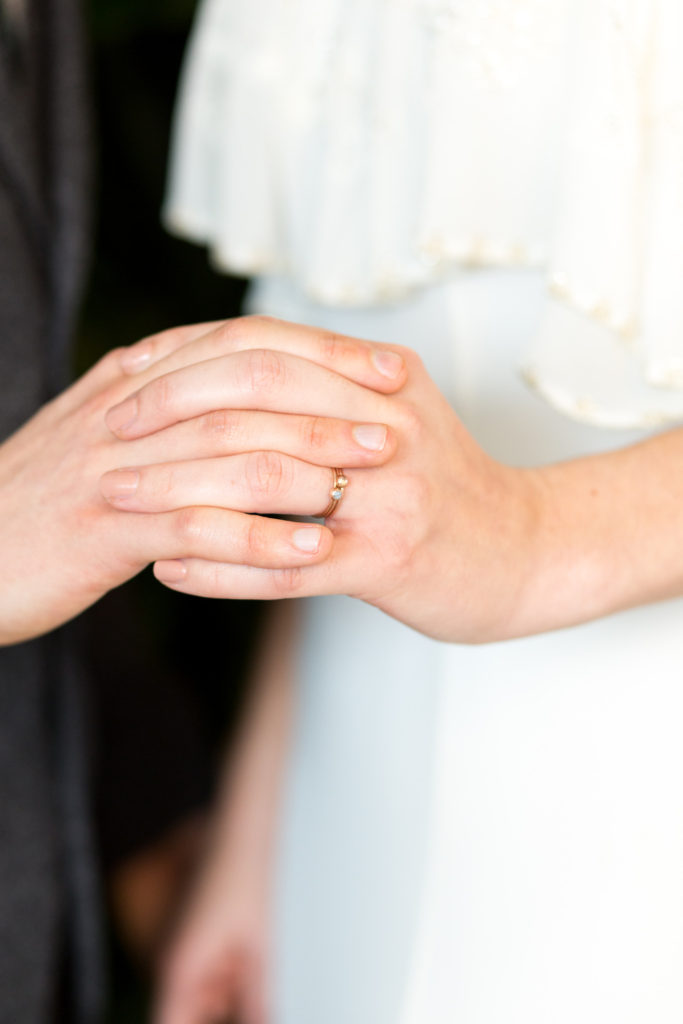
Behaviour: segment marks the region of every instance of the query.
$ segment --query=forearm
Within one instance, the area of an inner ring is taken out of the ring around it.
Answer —
[[[534,632],[590,620],[632,606],[683,595],[683,429],[676,429],[618,451],[545,467],[532,473],[538,501],[537,529],[519,609],[520,623],[531,614],[537,620]]]

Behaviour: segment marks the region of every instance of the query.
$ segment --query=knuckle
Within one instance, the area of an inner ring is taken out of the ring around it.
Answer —
[[[303,583],[303,570],[299,567],[289,567],[272,571],[272,580],[274,589],[277,594],[282,597],[290,597],[294,596],[302,589]]]
[[[422,419],[421,412],[411,403],[405,400],[397,399],[395,405],[397,416],[396,424],[401,435],[415,437],[420,435],[422,431]]]
[[[214,333],[214,338],[218,349],[222,351],[232,351],[236,346],[236,341],[240,333],[239,329],[244,318],[233,318],[222,321],[217,327]]]
[[[253,343],[257,339],[262,328],[269,327],[278,322],[275,318],[260,314],[250,314],[227,320],[222,323],[218,332],[218,337],[221,349],[229,351],[248,350]]]
[[[242,365],[242,384],[246,391],[256,394],[269,393],[280,391],[285,382],[285,368],[284,361],[278,353],[265,349],[253,349],[244,353]]]
[[[146,400],[156,412],[163,413],[167,413],[172,411],[175,403],[177,390],[172,375],[167,374],[158,378],[142,389],[140,396],[141,400]]]
[[[227,575],[229,571],[229,567],[221,563],[212,563],[208,569],[209,592],[216,596],[221,596],[225,591],[227,583]]]
[[[145,350],[154,362],[161,355],[165,354],[173,345],[175,340],[176,332],[173,328],[168,328],[139,340],[135,345],[131,346],[131,350]]]
[[[200,433],[216,441],[219,446],[229,446],[230,442],[241,440],[243,436],[243,418],[238,411],[222,409],[213,411],[199,417],[197,426]]]
[[[261,498],[277,498],[287,491],[291,485],[291,469],[289,464],[280,453],[266,451],[261,451],[248,454],[246,464],[246,478],[252,494]]]
[[[345,355],[348,347],[348,340],[343,335],[330,331],[322,331],[318,339],[318,343],[320,355],[324,362],[334,363],[338,361],[341,357]]]
[[[302,423],[302,438],[305,449],[310,452],[318,452],[326,447],[328,434],[327,425],[325,418],[318,416],[314,416],[305,418]]]
[[[176,521],[176,528],[179,539],[189,553],[196,551],[204,535],[204,518],[199,508],[189,507],[180,510],[177,514]]]
[[[245,552],[248,563],[254,565],[260,565],[268,548],[267,538],[262,521],[258,516],[250,516],[245,537]]]
[[[127,348],[120,346],[110,350],[100,359],[96,365],[98,369],[107,373],[112,373],[121,374],[121,368],[120,364],[122,356],[126,353]]]
[[[242,317],[237,322],[242,323],[248,327],[270,326],[281,323],[277,318],[263,314],[250,314]]]
[[[144,353],[149,356],[151,363],[154,363],[179,347],[179,331],[182,337],[183,328],[170,327],[143,338],[124,350],[129,354],[134,353]]]

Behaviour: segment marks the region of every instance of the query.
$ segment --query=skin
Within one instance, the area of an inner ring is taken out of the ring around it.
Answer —
[[[140,388],[133,400],[110,410],[106,421],[118,437],[131,443],[194,417],[215,416],[223,452],[226,434],[250,452],[137,470],[132,491],[130,475],[107,474],[102,491],[117,508],[156,515],[200,502],[247,512],[313,514],[325,503],[331,480],[328,466],[344,466],[351,480],[336,514],[326,524],[335,537],[330,551],[313,565],[270,569],[252,563],[191,558],[157,561],[156,578],[178,591],[212,597],[275,598],[343,593],[363,599],[426,634],[443,640],[473,643],[502,640],[572,625],[628,607],[682,594],[683,493],[677,468],[683,456],[683,431],[677,429],[621,451],[534,469],[507,467],[488,456],[469,435],[414,353],[257,317],[222,325],[178,348],[172,337],[145,351],[162,376]],[[328,442],[335,424],[343,420],[384,424],[396,454],[382,466],[350,466],[341,448]],[[243,418],[258,407],[260,416],[296,413],[316,420],[294,458],[282,451],[253,455],[257,444]],[[391,395],[368,388],[359,367],[369,365],[368,351],[383,359],[392,350],[402,361]],[[235,355],[235,343],[245,333],[259,349]]]
[[[243,514],[236,503],[233,508],[207,503],[193,508],[162,501],[156,511],[119,507],[105,500],[99,483],[104,473],[122,466],[146,465],[149,473],[165,474],[154,467],[213,457],[219,449],[246,452],[278,445],[295,464],[320,437],[311,417],[287,417],[286,424],[253,412],[236,419],[223,413],[184,418],[133,442],[120,440],[105,426],[105,413],[141,385],[148,386],[166,369],[144,358],[145,349],[181,349],[211,328],[207,325],[176,329],[143,343],[143,347],[111,352],[73,386],[43,408],[0,447],[0,535],[3,539],[3,585],[0,591],[0,645],[18,643],[51,630],[81,612],[109,590],[130,578],[152,561],[179,558],[291,571],[328,557],[334,538],[322,525],[292,523]],[[390,459],[396,442],[380,425],[380,446],[372,426],[338,421],[327,423],[319,454],[344,456],[346,464],[364,467]],[[255,509],[262,502],[263,481],[269,456],[239,455],[248,474],[241,505]],[[233,362],[224,375],[224,383],[237,392],[252,356],[253,337],[243,331],[234,341]],[[387,390],[400,386],[401,378],[389,378],[374,365],[369,348],[354,368],[365,384]],[[300,358],[298,362],[304,376],[310,365]],[[374,449],[362,446],[370,436],[375,438]],[[319,373],[328,356],[321,350]]]

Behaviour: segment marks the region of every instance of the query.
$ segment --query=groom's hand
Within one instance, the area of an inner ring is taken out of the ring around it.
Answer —
[[[203,519],[216,537],[208,517],[226,509],[258,537],[250,549],[235,546],[234,555],[220,560],[226,566],[285,570],[272,577],[274,596],[280,596],[305,561],[275,566],[268,530],[293,529],[293,525],[263,518],[264,514],[318,516],[329,502],[334,467],[363,472],[389,461],[396,452],[396,435],[380,414],[389,412],[386,396],[401,389],[407,376],[404,358],[390,348],[261,317],[248,317],[200,328],[176,329],[143,341],[125,353],[124,364],[129,372],[140,374],[138,390],[108,412],[106,422],[118,439],[131,445],[125,468],[107,473],[101,481],[101,491],[115,509],[150,515],[182,510],[187,517],[196,518],[199,537]],[[307,525],[305,537],[330,545],[332,536],[326,527]],[[144,439],[154,458],[143,462],[134,449]],[[184,572],[183,563],[166,561],[159,573]]]
[[[243,514],[240,507],[258,506],[245,489],[243,480],[252,481],[254,495],[267,493],[278,469],[276,458],[255,453],[286,441],[295,456],[305,455],[310,445],[331,456],[344,453],[350,464],[374,464],[391,457],[394,440],[388,435],[384,446],[363,447],[372,433],[356,432],[347,423],[320,423],[310,416],[286,417],[287,430],[267,416],[257,415],[251,420],[219,403],[217,411],[183,423],[178,416],[169,417],[167,429],[158,421],[153,432],[132,441],[118,439],[105,425],[104,414],[144,384],[144,395],[156,395],[161,409],[173,408],[175,379],[168,369],[183,366],[191,352],[208,359],[210,340],[228,336],[235,328],[229,325],[212,329],[197,326],[168,332],[128,349],[111,352],[76,383],[43,408],[0,447],[0,532],[3,568],[0,590],[0,645],[20,642],[59,626],[154,560],[199,560],[204,564],[242,564],[285,572],[324,561],[333,546],[331,532],[319,524],[301,524]],[[245,497],[241,503],[215,500],[216,478],[203,476],[200,461],[230,450],[254,453],[240,456],[230,471],[229,481]],[[249,378],[256,386],[260,365],[267,376],[269,363],[246,351],[237,360],[236,376],[244,387]],[[126,467],[143,467],[139,494],[154,498],[155,510],[140,516],[131,485],[138,471]],[[193,501],[176,500],[187,483],[188,466],[196,474],[192,479]],[[102,475],[119,499],[108,503],[99,487]],[[240,335],[255,333],[256,321],[247,329],[238,328]],[[210,363],[203,364],[210,377],[214,373]],[[125,467],[121,475],[108,472]]]

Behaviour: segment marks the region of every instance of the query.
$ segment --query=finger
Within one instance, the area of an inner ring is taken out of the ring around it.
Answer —
[[[396,451],[396,433],[381,424],[356,424],[324,417],[291,415],[238,410],[219,410],[172,426],[156,433],[119,446],[122,465],[135,466],[161,462],[200,459],[258,451],[275,451],[322,466],[360,467],[381,465],[389,461]]]
[[[145,349],[138,353],[138,346],[153,346],[156,342],[168,352],[185,345],[218,325],[214,322],[173,329],[126,348],[122,347],[110,350],[73,384],[54,399],[51,405],[55,412],[66,415],[118,382],[122,385],[118,390],[120,399],[134,390],[130,380],[130,375],[147,368],[152,360],[145,353]]]
[[[154,574],[158,581],[175,591],[209,598],[236,598],[244,600],[273,600],[308,597],[326,594],[340,594],[361,595],[364,569],[367,565],[367,554],[362,545],[344,536],[335,538],[335,549],[329,557],[318,565],[275,570],[268,570],[193,558],[158,561],[154,566]]]
[[[162,331],[147,337],[126,348],[118,350],[119,367],[124,373],[132,375],[142,372],[189,343],[218,328],[223,320],[203,323],[179,326]]]
[[[285,352],[314,362],[367,387],[386,393],[393,393],[405,384],[406,368],[404,356],[396,347],[352,338],[319,328],[299,325],[261,316],[251,316],[188,328],[177,328],[141,342],[124,353],[125,366],[133,364],[140,370],[152,369],[154,376],[185,366],[241,351],[260,349]]]
[[[317,515],[329,504],[331,492],[335,487],[336,473],[328,467],[321,467],[275,452],[257,452],[212,459],[201,459],[128,468],[105,473],[100,482],[101,494],[116,508],[134,512],[157,513],[198,506],[222,508],[245,513],[262,513],[305,516]],[[363,470],[357,470],[344,505],[345,512],[353,516],[354,506],[363,507]]]
[[[55,399],[54,405],[57,410],[65,413],[82,404],[114,383],[125,374],[129,375],[140,372],[148,367],[154,360],[154,351],[159,350],[159,359],[220,326],[220,321],[203,323],[174,328],[142,340],[131,346],[112,349],[102,357],[72,385]]]
[[[267,568],[284,569],[312,564],[329,556],[333,545],[333,537],[329,529],[318,524],[295,523],[221,509],[198,507],[148,515],[117,511],[107,518],[107,528],[129,555],[132,565],[138,567],[160,559],[199,558]]]
[[[128,440],[152,433],[173,424],[203,415],[217,409],[234,408],[330,417],[367,422],[391,423],[391,400],[311,362],[290,354],[257,349],[218,358],[176,370],[147,383],[140,390],[109,410],[106,417],[107,426],[120,438]]]

